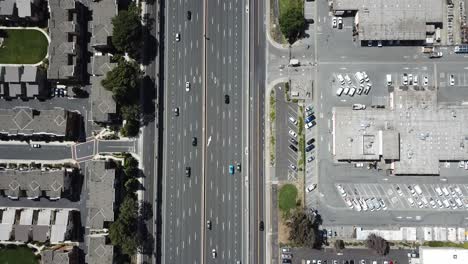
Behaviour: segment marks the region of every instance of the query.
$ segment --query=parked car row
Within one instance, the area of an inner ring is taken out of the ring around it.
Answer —
[[[343,75],[338,73],[336,76],[336,81],[340,86],[337,90],[335,95],[340,96],[343,94],[348,95],[352,97],[356,94],[361,95],[364,93],[366,95],[369,93],[372,87],[372,84],[366,72],[355,72],[353,81],[348,74]]]
[[[289,248],[282,248],[281,251],[281,255],[282,263],[292,263],[292,256],[291,249]]]
[[[421,83],[418,74],[407,73],[403,73],[402,78],[402,84],[406,86],[408,85],[412,86],[411,85],[417,86],[421,84],[424,86],[428,86],[428,76],[423,76],[422,81]]]
[[[351,259],[345,260],[329,260],[331,261],[325,260],[318,260],[312,259],[314,260],[308,260],[307,259],[306,264],[368,264],[366,263],[373,264],[391,264],[395,263],[391,260],[378,261],[374,260],[372,261],[366,262],[366,260],[362,259],[360,261]]]
[[[332,19],[332,28],[336,28],[341,29],[343,28],[343,18],[341,17],[337,17],[333,16]]]

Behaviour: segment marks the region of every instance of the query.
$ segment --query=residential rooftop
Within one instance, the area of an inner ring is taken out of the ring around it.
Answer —
[[[106,238],[102,236],[87,236],[87,243],[88,248],[86,258],[86,263],[91,264],[113,263],[113,245],[106,245]]]

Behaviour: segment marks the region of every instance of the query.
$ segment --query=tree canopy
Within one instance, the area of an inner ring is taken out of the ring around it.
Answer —
[[[303,11],[299,5],[291,5],[280,15],[279,22],[281,31],[283,35],[287,38],[289,43],[293,43],[303,31],[305,26],[305,22],[304,18]]]
[[[110,91],[112,91],[114,99],[118,105],[130,105],[136,103],[138,100],[138,85],[140,80],[141,74],[137,64],[133,62],[129,62],[122,59],[118,62],[117,66],[107,73],[105,79],[103,79],[101,83],[104,88]]]
[[[290,220],[287,224],[290,228],[289,239],[299,246],[305,246],[311,248],[320,248],[321,246],[320,231],[318,230],[319,222],[315,220],[316,218],[309,214],[305,211],[301,209],[296,209],[291,216]]]
[[[113,29],[112,42],[114,46],[118,51],[123,53],[127,52],[129,56],[136,59],[139,58],[140,52],[142,45],[142,26],[139,14],[138,8],[134,5],[130,5],[128,10],[120,10],[118,14],[112,19]]]
[[[383,238],[374,234],[370,234],[365,242],[366,242],[367,247],[372,250],[376,253],[380,255],[386,255],[389,251],[389,243]]]
[[[119,210],[119,214],[117,220],[110,225],[109,232],[109,236],[111,240],[113,245],[119,246],[124,254],[134,255],[138,246],[138,241],[135,235],[137,231],[137,219],[138,207],[136,199],[130,196],[126,196],[120,206]]]

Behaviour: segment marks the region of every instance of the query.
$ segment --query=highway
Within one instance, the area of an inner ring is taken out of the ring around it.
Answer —
[[[203,97],[202,72],[203,26],[203,4],[201,0],[195,1],[167,1],[165,8],[165,24],[164,107],[163,167],[162,184],[163,188],[162,201],[162,236],[161,263],[201,263],[201,252],[202,248],[201,233],[202,206],[201,202],[203,177],[202,170],[202,101]],[[185,171],[186,166],[191,168],[191,176],[187,177]],[[197,146],[192,146],[192,137],[197,137]],[[190,91],[186,91],[185,85],[186,81],[190,82]],[[174,111],[175,107],[179,107],[179,116],[175,116]],[[187,17],[187,11],[191,11],[191,21]],[[176,41],[176,33],[180,33],[180,41]]]
[[[206,149],[205,200],[205,220],[212,223],[212,229],[205,229],[205,251],[203,263],[235,263],[242,260],[242,194],[242,185],[244,176],[248,169],[242,170],[243,147],[242,143],[243,121],[242,113],[244,88],[243,75],[244,70],[243,59],[243,44],[245,37],[242,18],[245,11],[245,2],[241,0],[221,1],[207,1],[206,76],[206,133],[207,145]],[[213,258],[212,249],[216,250],[216,257]],[[229,166],[234,167],[234,173],[230,172]],[[240,171],[236,168],[238,163],[241,167]]]
[[[261,231],[259,227],[259,223],[266,220],[264,216],[264,152],[264,107],[266,68],[265,63],[266,50],[265,41],[266,37],[264,23],[265,19],[264,12],[264,1],[251,1],[250,4],[250,71],[250,128],[249,156],[251,165],[250,182],[251,205],[250,215],[251,219],[250,226],[250,238],[251,244],[249,248],[250,252],[250,263],[265,263],[264,255],[265,253],[265,231]]]

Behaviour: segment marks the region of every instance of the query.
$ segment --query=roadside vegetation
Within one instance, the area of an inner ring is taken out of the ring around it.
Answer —
[[[143,41],[142,36],[142,25],[139,13],[139,8],[135,4],[131,4],[127,10],[120,10],[116,16],[112,20],[113,27],[112,42],[117,51],[121,53],[127,53],[130,57],[138,60],[141,56],[140,52]]]
[[[305,21],[303,11],[303,0],[279,0],[280,15],[279,20],[280,28],[282,33],[291,45],[299,38],[303,32],[305,27]]]
[[[366,246],[377,254],[380,255],[384,255],[388,254],[390,247],[389,243],[383,238],[374,234],[370,234],[366,240],[365,242]]]
[[[0,32],[0,37],[3,38],[3,42],[0,48],[0,64],[34,64],[42,61],[46,57],[49,43],[45,35],[40,31],[33,29],[2,29]]]
[[[141,111],[140,106],[139,85],[142,75],[137,63],[125,60],[122,58],[117,58],[117,67],[108,72],[106,76],[102,81],[103,87],[113,93],[113,97],[118,107],[121,117],[125,120],[124,125],[121,129],[121,132],[123,136],[133,137],[138,135],[140,126],[140,119]]]
[[[295,209],[297,205],[297,197],[298,191],[295,185],[291,184],[284,184],[279,191],[279,207],[281,211],[283,219],[284,218],[288,218],[290,215],[291,211]]]
[[[269,0],[270,2],[270,30],[270,35],[275,42],[282,44],[287,44],[287,40],[286,39],[283,35],[280,28],[279,23],[279,19],[280,18],[275,15],[275,5],[277,0]]]
[[[270,94],[270,111],[269,115],[270,121],[270,154],[270,161],[271,165],[274,165],[275,161],[276,140],[275,133],[276,109],[276,95],[275,90],[272,90]]]
[[[435,247],[452,247],[468,249],[468,242],[461,243],[457,243],[448,241],[428,241],[423,244],[424,246]]]
[[[314,215],[309,212],[311,211],[301,208],[297,208],[291,215],[290,219],[287,224],[289,228],[289,239],[295,246],[313,248],[317,249],[321,248],[323,242],[320,235],[319,227],[321,223],[321,219],[318,215]]]

